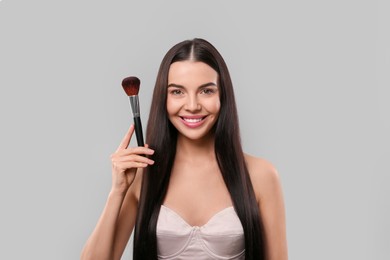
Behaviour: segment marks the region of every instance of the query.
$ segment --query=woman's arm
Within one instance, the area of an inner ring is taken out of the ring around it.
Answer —
[[[121,207],[124,200],[124,196],[117,194],[111,192],[108,197],[105,207],[99,220],[94,230],[88,240],[83,250],[81,255],[81,259],[113,259],[113,248],[115,237],[115,232],[118,219]]]
[[[288,255],[286,234],[285,209],[281,182],[279,176],[275,168],[268,162],[264,160],[250,156],[246,156],[249,171],[258,203],[265,234],[265,238],[266,260],[288,260]]]
[[[120,259],[129,239],[134,226],[137,212],[137,201],[135,190],[138,190],[138,181],[136,179],[125,196],[119,193],[110,192],[105,207],[99,220],[94,230],[88,240],[82,252],[81,257],[82,260],[87,259],[103,259],[107,260]],[[137,174],[137,178],[143,174]]]
[[[137,212],[138,199],[142,175],[140,171],[149,165],[155,162],[142,155],[147,154],[151,155],[154,151],[146,147],[127,148],[134,130],[134,126],[131,126],[125,136],[117,150],[111,157],[112,165],[112,187],[102,214],[94,230],[86,243],[81,254],[81,259],[105,260],[120,259],[133,229]]]

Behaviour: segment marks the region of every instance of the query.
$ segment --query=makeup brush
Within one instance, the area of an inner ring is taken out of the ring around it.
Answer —
[[[133,77],[128,77],[122,80],[122,86],[129,98],[133,115],[134,119],[134,124],[135,130],[138,146],[144,146],[144,142],[143,137],[141,121],[140,116],[140,111],[138,94],[140,85],[140,81],[137,77],[131,76]]]

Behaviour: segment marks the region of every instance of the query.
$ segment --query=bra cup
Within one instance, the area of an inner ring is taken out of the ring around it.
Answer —
[[[194,259],[200,255],[204,255],[208,260],[211,257],[215,259],[243,259],[245,252],[244,235],[241,223],[233,207],[226,208],[216,214],[204,225],[200,227],[191,226],[174,211],[164,206],[161,206],[160,213],[157,224],[157,242],[159,259]],[[191,256],[194,258],[186,258]]]
[[[204,244],[210,251],[213,255],[230,257],[237,256],[245,252],[244,232],[240,221],[236,213],[232,207],[224,210],[218,213],[204,226],[201,229],[200,235]]]
[[[159,255],[163,256],[172,257],[179,254],[186,248],[190,241],[192,236],[193,230],[184,220],[171,210],[163,206],[162,205],[158,219],[157,226],[157,244],[159,252]]]

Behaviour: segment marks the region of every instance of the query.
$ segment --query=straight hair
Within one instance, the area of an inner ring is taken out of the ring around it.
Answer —
[[[245,160],[240,138],[238,116],[232,83],[228,69],[224,60],[215,47],[206,40],[196,38],[181,42],[172,47],[163,58],[157,75],[146,133],[146,142],[156,152],[151,157],[156,163],[147,167],[143,173],[140,197],[135,227],[133,255],[134,260],[157,260],[157,244],[156,229],[160,208],[166,195],[176,152],[177,136],[177,130],[168,119],[167,108],[167,88],[170,65],[175,62],[189,60],[202,62],[213,68],[218,74],[221,107],[218,118],[212,130],[215,135],[215,152],[218,164],[224,181],[230,194],[235,210],[243,227],[245,243],[245,260],[265,260],[264,235],[263,227],[257,202]]]

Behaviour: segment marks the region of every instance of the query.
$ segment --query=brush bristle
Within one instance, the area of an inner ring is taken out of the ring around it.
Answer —
[[[133,76],[123,79],[122,84],[122,86],[127,95],[130,96],[138,95],[140,84],[140,80],[136,77]]]

